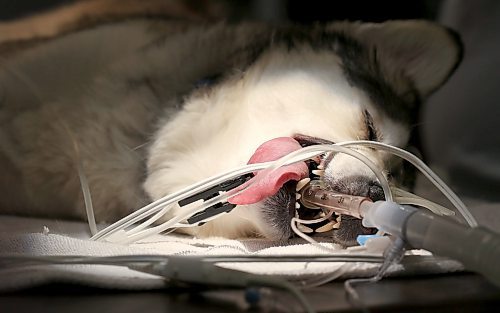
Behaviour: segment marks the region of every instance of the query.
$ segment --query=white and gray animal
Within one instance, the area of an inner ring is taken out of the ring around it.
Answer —
[[[379,24],[342,22],[313,26],[286,26],[207,24],[199,25],[165,20],[137,18],[99,25],[34,42],[2,57],[0,72],[0,213],[86,219],[79,178],[79,170],[88,180],[97,220],[112,222],[151,201],[208,177],[246,164],[260,145],[272,139],[285,137],[291,139],[272,141],[271,149],[284,150],[289,143],[301,145],[352,140],[374,140],[405,148],[418,117],[418,109],[422,101],[446,81],[461,60],[461,44],[452,31],[427,21],[390,21]],[[211,236],[237,237],[260,236],[276,240],[286,240],[291,236],[290,219],[295,213],[295,180],[284,183],[277,193],[254,204],[237,206],[233,211],[200,227],[187,230],[190,234],[202,237]],[[341,192],[381,199],[383,194],[372,172],[360,162],[346,155],[336,154],[323,157],[324,180],[328,186]],[[334,234],[335,241],[347,245],[353,244],[357,234],[372,231],[362,228],[358,220],[344,218]],[[394,170],[394,160],[388,154],[361,147],[360,151],[389,174]]]

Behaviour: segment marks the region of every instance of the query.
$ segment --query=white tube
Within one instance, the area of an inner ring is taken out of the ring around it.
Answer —
[[[422,207],[426,208],[435,214],[440,215],[455,215],[455,212],[445,207],[431,201],[423,198],[414,194],[398,188],[392,186],[391,188],[396,202],[400,204],[416,205]]]
[[[369,167],[376,177],[380,184],[384,192],[384,195],[387,201],[392,201],[392,193],[387,179],[382,172],[368,157],[354,150],[343,147],[341,144],[327,144],[325,145],[314,145],[303,148],[290,153],[274,162],[270,167],[273,169],[283,165],[288,164],[306,159],[308,159],[326,152],[334,152],[347,154],[359,160]]]
[[[356,151],[335,145],[319,145],[303,148],[291,153],[275,161],[248,165],[208,179],[185,188],[180,191],[162,198],[144,207],[102,230],[90,239],[95,240],[103,239],[110,236],[119,231],[123,234],[117,237],[121,243],[130,243],[144,238],[153,234],[157,234],[170,228],[192,215],[203,210],[220,201],[224,201],[230,197],[235,195],[235,193],[228,192],[215,198],[211,199],[200,206],[184,211],[170,220],[157,226],[145,229],[170,210],[171,206],[180,200],[186,198],[199,192],[228,180],[244,174],[268,168],[272,170],[284,165],[306,160],[326,152],[339,152],[348,154],[360,160],[370,167],[376,176],[384,191],[386,199],[392,199],[390,188],[386,178],[367,157]],[[123,233],[126,227],[145,219],[150,218],[135,228],[127,232]]]
[[[343,147],[354,145],[368,146],[388,151],[405,159],[412,163],[438,187],[453,203],[472,227],[477,224],[465,206],[451,190],[420,160],[413,155],[401,149],[377,142],[365,141],[356,141],[330,145],[316,145],[300,149],[272,162],[248,165],[208,179],[187,187],[180,191],[160,199],[140,209],[106,228],[91,238],[93,240],[99,240],[111,235],[118,231],[125,232],[126,242],[132,242],[169,229],[190,216],[218,202],[224,201],[236,194],[229,192],[207,201],[200,206],[184,210],[179,215],[160,225],[145,229],[169,211],[174,204],[180,200],[228,180],[244,174],[268,168],[272,171],[279,167],[308,159],[326,152],[338,152],[350,155],[358,159],[364,163],[371,169],[383,188],[386,200],[392,201],[392,194],[386,178],[368,158],[359,152]],[[128,232],[124,229],[142,220],[147,220]],[[418,203],[428,206],[427,202],[419,200]],[[405,199],[409,202],[416,203],[411,199]],[[118,238],[124,238],[122,233]]]
[[[86,210],[87,220],[91,234],[92,235],[98,234],[97,227],[94,212],[90,189],[87,179],[86,175],[84,174],[83,167],[81,160],[78,157],[77,166],[78,175],[80,182],[80,184],[84,200],[85,210]]]
[[[241,175],[259,170],[267,167],[271,163],[260,163],[258,164],[253,164],[241,167],[225,173],[211,177],[207,179],[189,186],[174,193],[161,198],[153,202],[130,214],[102,230],[91,238],[91,240],[98,240],[110,235],[119,230],[123,230],[123,229],[148,217],[149,216],[178,201],[185,198],[230,179],[237,177]]]

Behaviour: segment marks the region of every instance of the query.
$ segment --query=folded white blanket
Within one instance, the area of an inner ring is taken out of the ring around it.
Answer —
[[[262,239],[234,240],[219,238],[199,239],[177,235],[157,235],[131,245],[122,245],[105,242],[88,241],[89,236],[86,223],[5,216],[0,216],[0,255],[25,255],[29,256],[64,255],[108,256],[141,254],[170,255],[287,255],[307,254],[314,255],[329,253],[297,239],[286,245],[276,246],[274,242]],[[108,288],[131,289],[151,289],[164,287],[164,278],[132,270],[122,266],[86,265],[37,265],[26,267],[0,267],[0,290],[12,290],[52,282],[68,282]],[[304,279],[327,274],[342,277],[366,277],[374,274],[380,265],[373,263],[354,263],[350,262],[320,263],[270,263],[231,263],[230,268],[261,274],[280,275],[292,279]],[[455,271],[461,268],[458,263],[450,261],[427,262],[417,262],[412,265],[412,273],[421,273]],[[400,265],[392,268],[393,273],[402,271],[404,267]],[[356,250],[349,251],[341,250],[346,253],[364,253]],[[415,251],[414,254],[429,254],[424,251]]]

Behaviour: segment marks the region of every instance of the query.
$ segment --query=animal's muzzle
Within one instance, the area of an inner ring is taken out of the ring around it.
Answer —
[[[326,182],[332,189],[341,193],[348,194],[356,196],[362,196],[367,197],[374,201],[384,200],[385,198],[383,190],[380,184],[371,177],[361,176],[348,176],[337,180]]]

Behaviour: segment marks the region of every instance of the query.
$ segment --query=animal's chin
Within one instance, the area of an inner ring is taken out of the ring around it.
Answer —
[[[281,241],[287,241],[293,234],[291,227],[291,220],[295,215],[296,209],[295,204],[296,206],[295,190],[297,183],[296,181],[289,181],[282,186],[275,194],[263,200],[261,211],[262,215],[262,222],[266,224],[265,236],[274,240]]]
[[[314,210],[306,208],[300,204],[298,193],[305,182],[310,179],[322,180],[322,176],[318,175],[318,167],[327,166],[319,160],[306,162],[309,170],[309,177],[304,179],[299,182],[292,180],[287,182],[273,195],[266,198],[263,202],[262,213],[264,221],[272,230],[270,236],[276,240],[285,240],[294,235],[290,225],[292,217],[309,220],[317,219],[324,216],[323,210]],[[300,230],[311,235],[318,235],[332,237],[333,241],[344,246],[349,246],[356,245],[356,239],[359,234],[373,234],[376,230],[363,227],[360,220],[349,216],[342,216],[333,214],[330,218],[321,222],[299,226]],[[321,144],[334,144],[331,141],[324,139],[303,135],[296,135],[292,137],[303,147]]]

